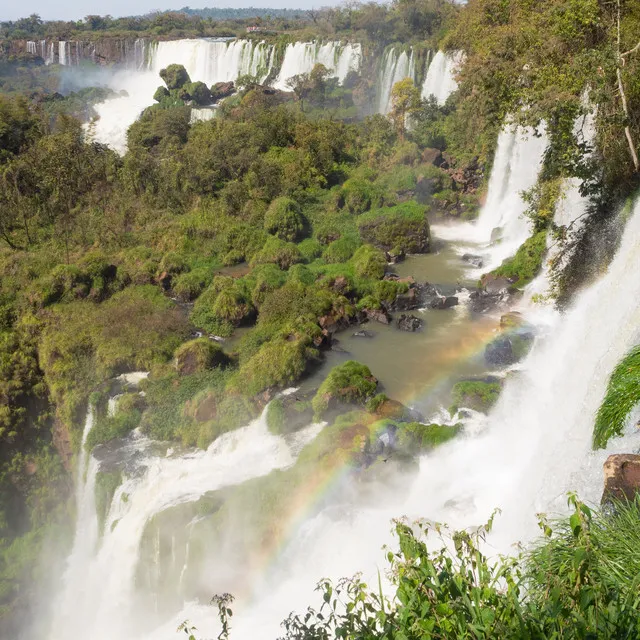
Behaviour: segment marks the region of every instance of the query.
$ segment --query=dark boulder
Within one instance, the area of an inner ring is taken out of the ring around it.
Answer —
[[[396,324],[397,328],[404,331],[413,332],[419,331],[423,328],[424,322],[422,319],[412,314],[401,314],[399,318],[396,320]]]
[[[234,82],[230,81],[231,82],[219,82],[211,86],[211,91],[212,101],[216,102],[232,95],[235,91],[235,87]]]
[[[390,324],[391,320],[390,314],[384,309],[365,309],[364,312],[367,319],[371,321],[375,321],[384,324]]]
[[[461,259],[465,262],[476,268],[480,268],[483,267],[484,262],[483,257],[472,254],[466,253],[463,254]]]
[[[419,301],[417,293],[415,288],[410,288],[406,293],[397,295],[394,304],[394,309],[401,311],[406,311],[413,310],[417,309],[419,305]]]
[[[507,335],[500,336],[487,345],[485,349],[485,360],[489,365],[498,366],[509,366],[519,361],[525,357],[531,349],[534,338],[534,333],[525,329],[523,330],[518,330]]]

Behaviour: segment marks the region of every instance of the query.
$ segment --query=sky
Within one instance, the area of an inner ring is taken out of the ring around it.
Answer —
[[[193,8],[216,7],[265,7],[303,9],[340,4],[340,0],[227,0],[220,2],[213,0],[156,0],[96,0],[0,0],[0,20],[13,20],[36,13],[46,20],[77,20],[92,14],[103,15],[108,14],[115,17],[145,14],[155,10],[178,9],[185,6]]]

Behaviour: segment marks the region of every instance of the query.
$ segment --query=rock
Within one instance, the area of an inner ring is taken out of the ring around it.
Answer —
[[[483,257],[467,253],[466,253],[463,254],[461,259],[465,262],[476,268],[480,268],[483,267],[484,262]]]
[[[231,82],[219,82],[212,85],[211,90],[212,100],[215,102],[230,96],[235,92],[235,87],[234,82],[230,81]]]
[[[525,324],[525,320],[520,312],[513,311],[505,314],[501,316],[500,321],[500,327],[503,329],[508,329],[519,328]]]
[[[399,318],[396,321],[396,325],[398,329],[405,331],[413,332],[421,330],[424,324],[424,321],[412,314],[401,314]]]
[[[365,309],[364,312],[368,320],[376,321],[382,324],[386,324],[388,325],[391,321],[391,316],[386,310],[382,309]]]
[[[634,454],[617,454],[609,456],[604,464],[604,489],[602,499],[603,504],[611,502],[613,500],[634,500],[637,495],[640,494],[640,455]]]
[[[374,333],[363,329],[359,329],[353,333],[353,337],[366,338],[372,338],[376,335]]]
[[[425,148],[422,153],[422,162],[426,164],[432,164],[436,166],[440,166],[443,162],[443,156],[442,152],[438,149],[434,148]]]
[[[418,308],[418,297],[415,288],[410,288],[406,293],[397,295],[394,303],[394,307],[396,310],[403,311],[414,310]]]
[[[397,264],[405,260],[406,256],[405,251],[401,249],[399,250],[392,250],[385,252],[386,261],[390,264]]]
[[[455,306],[459,303],[457,296],[453,295],[447,295],[455,293],[455,288],[451,287],[436,286],[428,283],[418,286],[419,306],[431,309],[446,309]]]
[[[432,299],[428,306],[431,309],[447,309],[458,305],[459,301],[458,297],[454,296],[437,296]]]
[[[488,294],[500,294],[509,292],[512,286],[512,281],[505,277],[492,275],[494,274],[489,273],[484,275],[481,280],[482,287]]]
[[[489,365],[502,366],[506,366],[514,364],[526,356],[532,347],[534,336],[533,332],[525,330],[515,332],[508,335],[503,335],[497,338],[485,347],[485,360]]]

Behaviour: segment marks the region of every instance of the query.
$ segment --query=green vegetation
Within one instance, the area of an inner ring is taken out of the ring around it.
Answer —
[[[178,348],[175,353],[175,365],[176,369],[180,375],[190,375],[196,373],[200,373],[217,366],[223,366],[228,363],[228,358],[220,345],[207,338],[198,338],[185,343]]]
[[[318,390],[312,401],[315,416],[320,417],[330,409],[335,409],[338,404],[363,404],[374,395],[377,385],[377,381],[367,366],[351,360],[333,368]]]
[[[532,236],[523,243],[514,256],[504,261],[502,265],[493,271],[491,274],[497,277],[505,277],[512,281],[517,287],[523,287],[534,279],[542,266],[547,247],[546,242],[547,232],[543,230]]]
[[[427,451],[447,442],[459,434],[461,430],[460,425],[450,426],[435,424],[424,424],[413,422],[411,423],[399,425],[397,433],[398,443],[398,448],[402,451],[414,455],[419,452]]]
[[[96,513],[98,519],[99,533],[102,535],[108,514],[116,491],[123,482],[123,477],[122,472],[118,470],[112,471],[98,471],[96,478],[95,491]]]
[[[87,437],[86,447],[90,450],[96,445],[108,442],[114,439],[123,437],[139,426],[145,405],[144,398],[136,393],[127,393],[118,398],[114,413],[113,415],[98,415],[94,425]]]
[[[392,207],[373,210],[358,217],[358,228],[363,239],[368,242],[387,250],[397,250],[412,253],[423,253],[429,250],[430,233],[425,207],[415,202],[408,202]]]
[[[452,390],[452,398],[453,404],[449,411],[454,414],[461,406],[485,413],[494,405],[498,398],[502,388],[501,382],[495,381],[473,380],[464,380],[455,384]]]
[[[548,537],[531,550],[512,557],[496,559],[487,557],[483,551],[487,534],[491,531],[493,520],[474,532],[452,531],[439,524],[396,522],[399,551],[389,551],[387,555],[394,595],[387,599],[377,587],[371,588],[357,577],[334,584],[326,579],[317,586],[324,599],[319,609],[309,608],[305,614],[292,614],[283,624],[286,638],[397,638],[401,637],[484,638],[551,638],[574,639],[594,637],[621,639],[636,635],[640,628],[638,605],[639,536],[640,502],[618,504],[611,516],[593,511],[571,496],[570,503],[575,509],[570,517],[553,523],[541,522]]]
[[[632,410],[637,407],[640,400],[640,347],[634,347],[615,368],[609,381],[605,397],[598,411],[595,422],[593,434],[593,449],[605,448],[610,438],[622,434],[627,420]]]

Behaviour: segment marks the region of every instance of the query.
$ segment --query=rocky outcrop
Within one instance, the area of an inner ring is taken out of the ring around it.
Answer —
[[[235,87],[234,82],[230,81],[231,82],[219,82],[211,86],[211,91],[212,101],[216,102],[232,95],[235,91]]]
[[[396,321],[397,328],[404,331],[413,332],[419,331],[423,328],[424,322],[422,319],[412,314],[401,314]]]
[[[640,455],[634,454],[616,454],[609,456],[604,464],[604,490],[602,498],[602,504],[610,503],[614,500],[634,500],[640,493]]]
[[[508,366],[514,364],[525,357],[531,349],[534,338],[534,333],[526,327],[524,327],[504,335],[500,336],[487,345],[485,349],[485,360],[488,365],[497,366]]]

